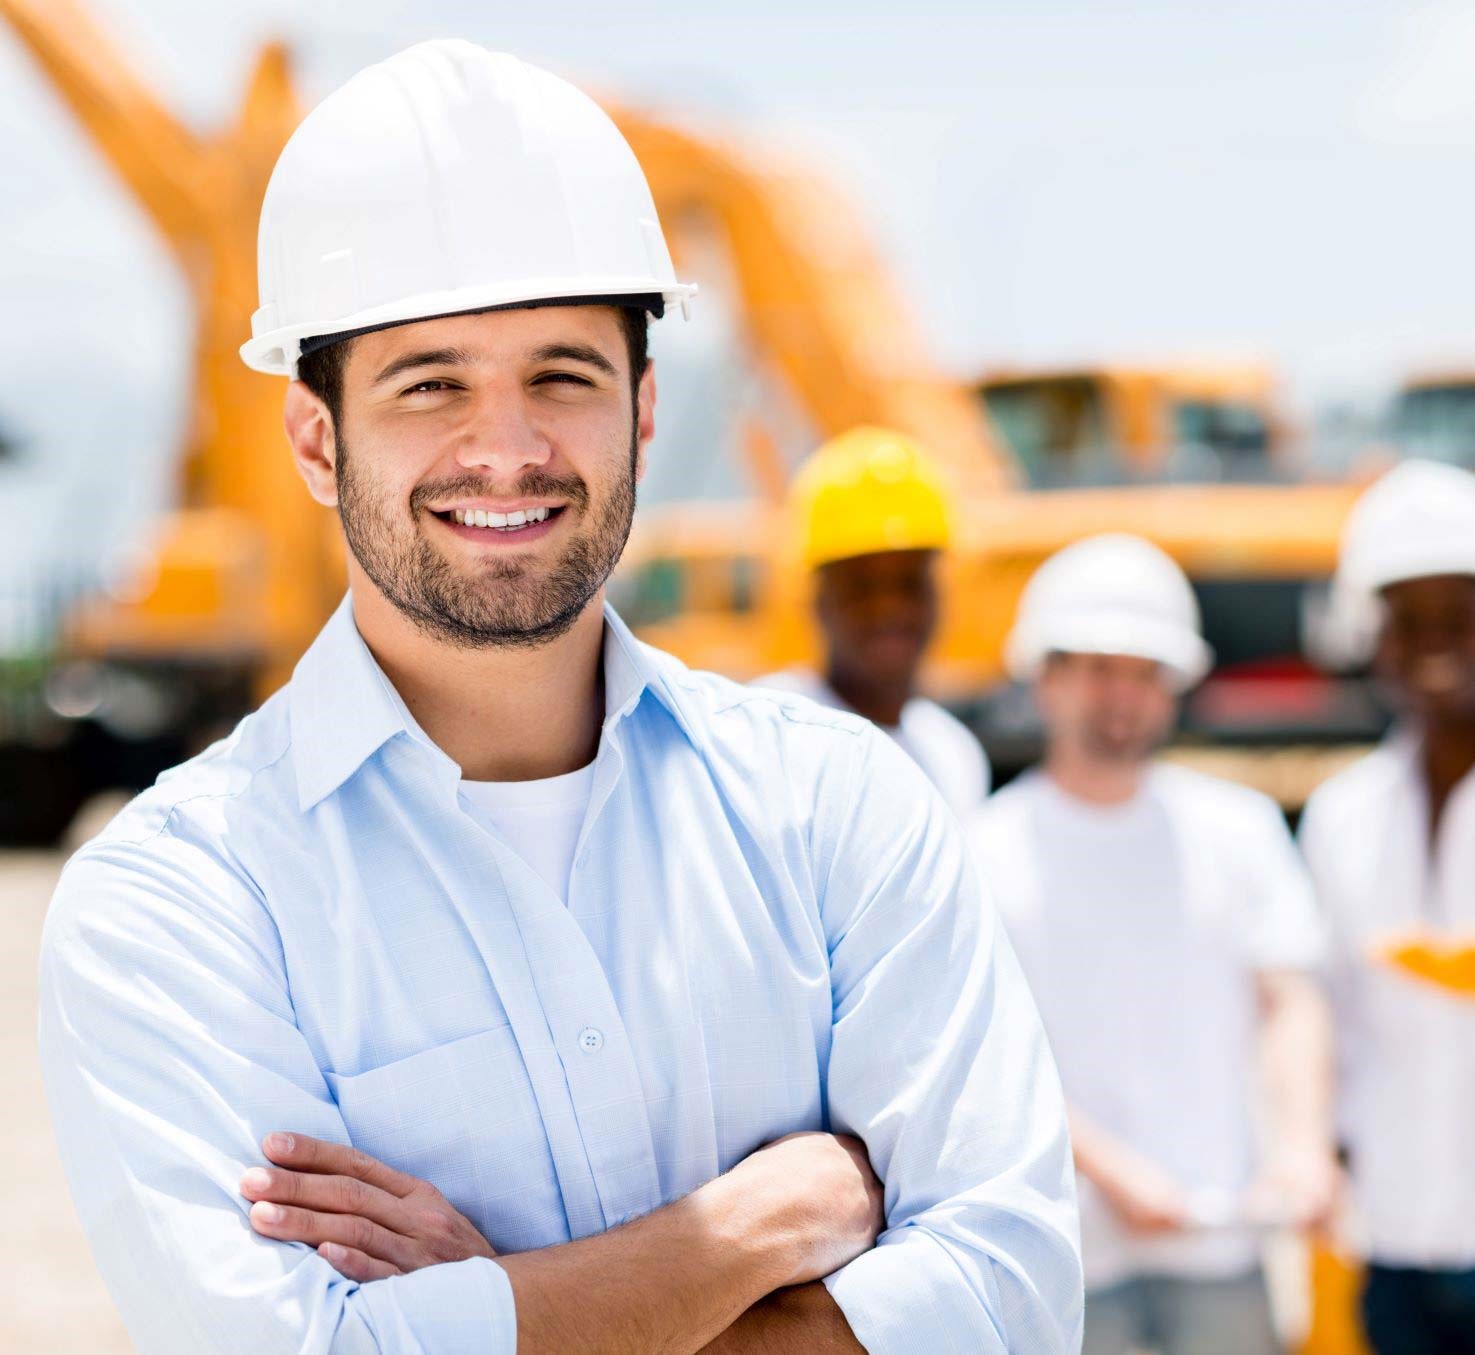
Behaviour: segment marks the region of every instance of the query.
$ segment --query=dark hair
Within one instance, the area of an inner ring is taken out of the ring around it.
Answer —
[[[352,338],[311,351],[299,360],[298,376],[313,394],[327,406],[335,427],[341,422],[343,372]],[[619,306],[618,311],[626,342],[630,371],[632,406],[638,401],[638,387],[649,361],[648,348],[649,314],[643,307]]]

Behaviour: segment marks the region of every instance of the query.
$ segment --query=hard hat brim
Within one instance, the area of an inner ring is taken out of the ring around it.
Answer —
[[[1011,676],[1018,681],[1033,681],[1051,653],[1114,655],[1154,661],[1172,675],[1174,688],[1181,692],[1198,685],[1213,667],[1214,649],[1194,631],[1164,623],[1152,623],[1139,616],[1116,617],[1111,614],[1073,618],[1070,623],[1036,628],[1014,629],[1006,648],[1006,663]]]
[[[526,281],[516,288],[494,287],[480,294],[464,289],[423,294],[328,321],[278,327],[257,335],[240,347],[239,354],[247,366],[263,374],[295,377],[303,340],[326,335],[346,338],[384,328],[455,315],[543,305],[618,305],[622,298],[660,297],[665,306],[678,306],[689,319],[689,304],[698,286],[648,278],[577,279]]]

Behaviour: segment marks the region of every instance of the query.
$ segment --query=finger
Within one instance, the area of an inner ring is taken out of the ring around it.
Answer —
[[[400,1197],[407,1195],[421,1184],[418,1179],[396,1170],[356,1148],[299,1134],[271,1133],[266,1136],[262,1145],[267,1158],[277,1164],[302,1172],[351,1176]]]
[[[313,1174],[278,1168],[256,1168],[246,1171],[240,1181],[241,1194],[250,1200],[297,1206],[313,1211],[360,1215],[400,1233],[408,1233],[407,1209],[399,1197],[355,1177]]]
[[[253,1230],[277,1240],[305,1243],[315,1248],[325,1242],[334,1243],[360,1251],[376,1259],[389,1262],[403,1269],[413,1269],[412,1242],[377,1224],[358,1216],[319,1212],[258,1201],[249,1211]]]
[[[317,1249],[318,1253],[346,1278],[361,1282],[367,1282],[404,1274],[397,1266],[352,1248],[333,1243],[323,1243]]]

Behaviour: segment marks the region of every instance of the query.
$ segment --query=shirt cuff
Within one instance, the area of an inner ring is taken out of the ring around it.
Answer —
[[[914,1355],[918,1351],[1007,1355],[1007,1347],[980,1298],[955,1260],[930,1234],[912,1226],[884,1235],[873,1248],[822,1280],[844,1315],[855,1337],[870,1355]]]
[[[397,1339],[384,1346],[405,1355],[514,1355],[516,1348],[516,1317],[513,1291],[507,1273],[493,1261],[481,1257],[429,1266],[413,1272],[362,1285],[358,1296],[372,1315],[374,1329],[381,1334],[395,1333]]]

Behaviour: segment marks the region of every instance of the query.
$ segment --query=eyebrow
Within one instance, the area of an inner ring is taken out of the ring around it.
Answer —
[[[534,362],[542,362],[564,360],[580,362],[591,366],[611,377],[618,377],[618,370],[598,349],[585,345],[558,343],[539,348],[532,355]]]
[[[409,370],[425,366],[464,366],[471,362],[471,356],[466,349],[450,347],[437,349],[415,351],[401,355],[390,362],[375,376],[372,385],[376,387]]]
[[[409,352],[392,360],[375,377],[372,384],[375,388],[408,371],[425,366],[466,366],[473,361],[472,355],[465,349],[454,347]],[[584,363],[612,377],[619,376],[616,368],[599,350],[586,345],[559,343],[545,346],[533,351],[532,361],[541,362],[564,360]]]

